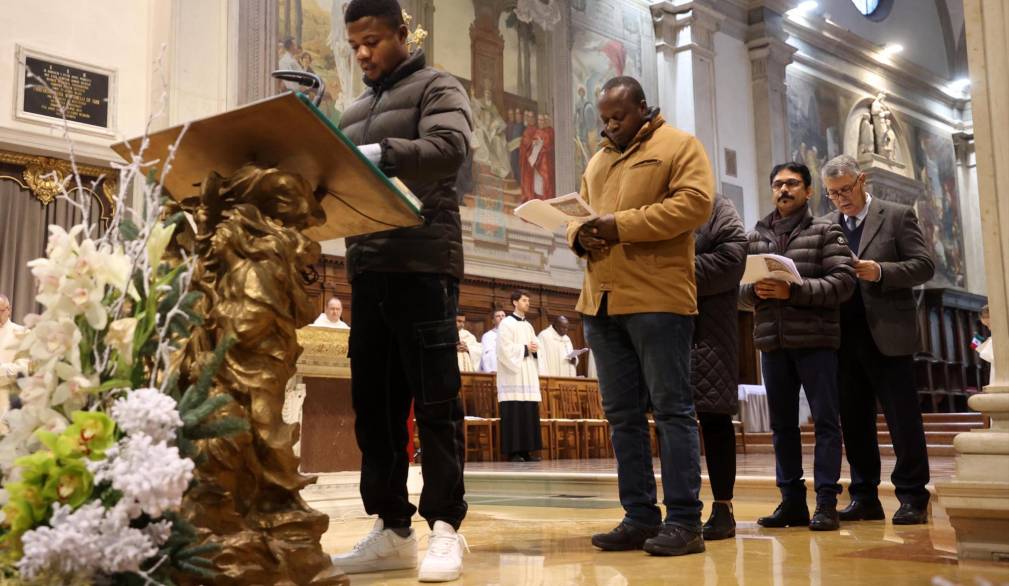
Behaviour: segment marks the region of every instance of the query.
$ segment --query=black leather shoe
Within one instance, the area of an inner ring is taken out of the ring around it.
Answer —
[[[610,532],[592,535],[591,541],[594,546],[605,551],[625,551],[641,549],[647,540],[659,534],[660,527],[648,528],[638,528],[622,522]]]
[[[813,531],[831,531],[838,530],[840,526],[838,512],[835,505],[818,504],[816,508],[813,516],[809,522],[809,529]]]
[[[643,548],[647,553],[658,556],[677,556],[705,552],[705,546],[701,533],[696,532],[674,525],[663,526],[658,535],[645,541]]]
[[[908,503],[903,503],[894,514],[892,519],[893,525],[907,525],[928,524],[928,513],[927,506],[923,508],[917,508]]]
[[[879,499],[853,499],[845,508],[838,511],[838,516],[841,521],[880,520],[885,519],[885,514]]]
[[[709,541],[720,540],[734,537],[736,525],[731,506],[724,503],[715,502],[712,506],[711,514],[702,529],[702,533],[704,541]]]
[[[510,456],[509,461],[510,462],[525,462],[526,460],[521,454],[515,453]]]
[[[805,501],[793,500],[786,500],[781,502],[771,515],[759,518],[756,522],[761,526],[769,528],[780,528],[794,526],[805,526],[809,524],[810,520],[808,508]]]

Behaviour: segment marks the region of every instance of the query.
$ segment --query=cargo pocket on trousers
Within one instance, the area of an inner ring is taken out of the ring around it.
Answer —
[[[425,404],[429,404],[449,401],[458,397],[461,381],[456,353],[458,334],[454,319],[419,323],[415,325],[420,351],[420,391]]]

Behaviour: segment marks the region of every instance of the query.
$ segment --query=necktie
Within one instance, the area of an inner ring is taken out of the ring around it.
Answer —
[[[849,229],[849,231],[853,232],[856,230],[857,226],[857,218],[855,217],[849,216],[847,219],[847,225]]]

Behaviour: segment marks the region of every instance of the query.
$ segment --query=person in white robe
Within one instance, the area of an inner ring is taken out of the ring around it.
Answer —
[[[351,327],[342,320],[342,302],[335,296],[329,299],[327,303],[325,312],[319,315],[315,321],[310,325],[321,327],[325,327],[339,329],[348,329]]]
[[[484,333],[481,339],[482,355],[479,367],[480,372],[489,373],[495,373],[497,370],[497,343],[498,329],[500,324],[506,316],[505,310],[494,310],[492,317],[493,325],[492,329]]]
[[[456,326],[458,331],[459,339],[457,346],[457,355],[459,368],[460,372],[476,372],[482,355],[482,349],[480,344],[472,333],[465,329],[466,319],[464,315],[461,314],[456,316]]]
[[[565,316],[557,316],[548,327],[541,331],[538,337],[539,352],[538,353],[539,371],[541,375],[553,377],[568,377],[572,378],[577,376],[578,357],[575,353],[572,342],[568,334],[569,322]]]
[[[11,304],[9,298],[5,295],[0,294],[0,419],[6,414],[10,406],[10,397],[17,392],[17,377],[27,373],[28,359],[15,359],[20,340],[19,334],[25,329],[11,320]],[[4,433],[8,430],[6,424],[0,421],[0,433]]]
[[[511,462],[536,461],[540,459],[534,452],[542,449],[539,415],[540,392],[538,358],[539,345],[533,327],[526,319],[530,301],[528,293],[517,289],[510,297],[515,310],[500,323],[497,339],[497,386],[501,420],[501,449]]]

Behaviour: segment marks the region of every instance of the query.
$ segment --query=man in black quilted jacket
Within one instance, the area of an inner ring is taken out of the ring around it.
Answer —
[[[424,485],[418,510],[431,526],[430,545],[417,575],[421,581],[449,581],[460,577],[464,542],[457,531],[467,511],[463,482],[463,414],[459,398],[460,378],[456,356],[458,336],[455,324],[459,281],[463,274],[461,224],[455,187],[458,170],[468,155],[472,125],[468,98],[456,78],[426,66],[423,50],[409,51],[408,32],[397,0],[351,0],[345,12],[348,39],[368,89],[342,114],[341,130],[387,175],[400,178],[422,202],[423,225],[348,238],[346,255],[354,323],[350,336],[353,405],[356,413],[355,432],[362,455],[360,490],[367,513],[378,516],[374,529],[347,554],[333,556],[333,563],[349,574],[417,567],[417,541],[410,524],[416,509],[408,500],[407,420],[412,400],[424,453],[423,468]]]
[[[776,464],[776,480],[783,499],[772,515],[758,519],[758,524],[768,528],[807,525],[812,530],[838,530],[837,495],[842,491],[839,482],[842,448],[837,380],[837,352],[840,342],[839,305],[852,294],[856,281],[849,249],[840,227],[831,221],[813,218],[807,203],[811,190],[811,173],[804,164],[789,162],[774,167],[770,179],[776,210],[757,223],[755,230],[748,235],[748,254],[777,254],[791,258],[802,278],[801,285],[768,279],[741,286],[740,296],[743,302],[755,309],[754,342],[762,357],[762,371],[767,394]],[[811,519],[808,511],[802,465],[802,451],[798,412],[800,386],[805,391],[811,410],[815,428],[814,479],[816,509]]]

